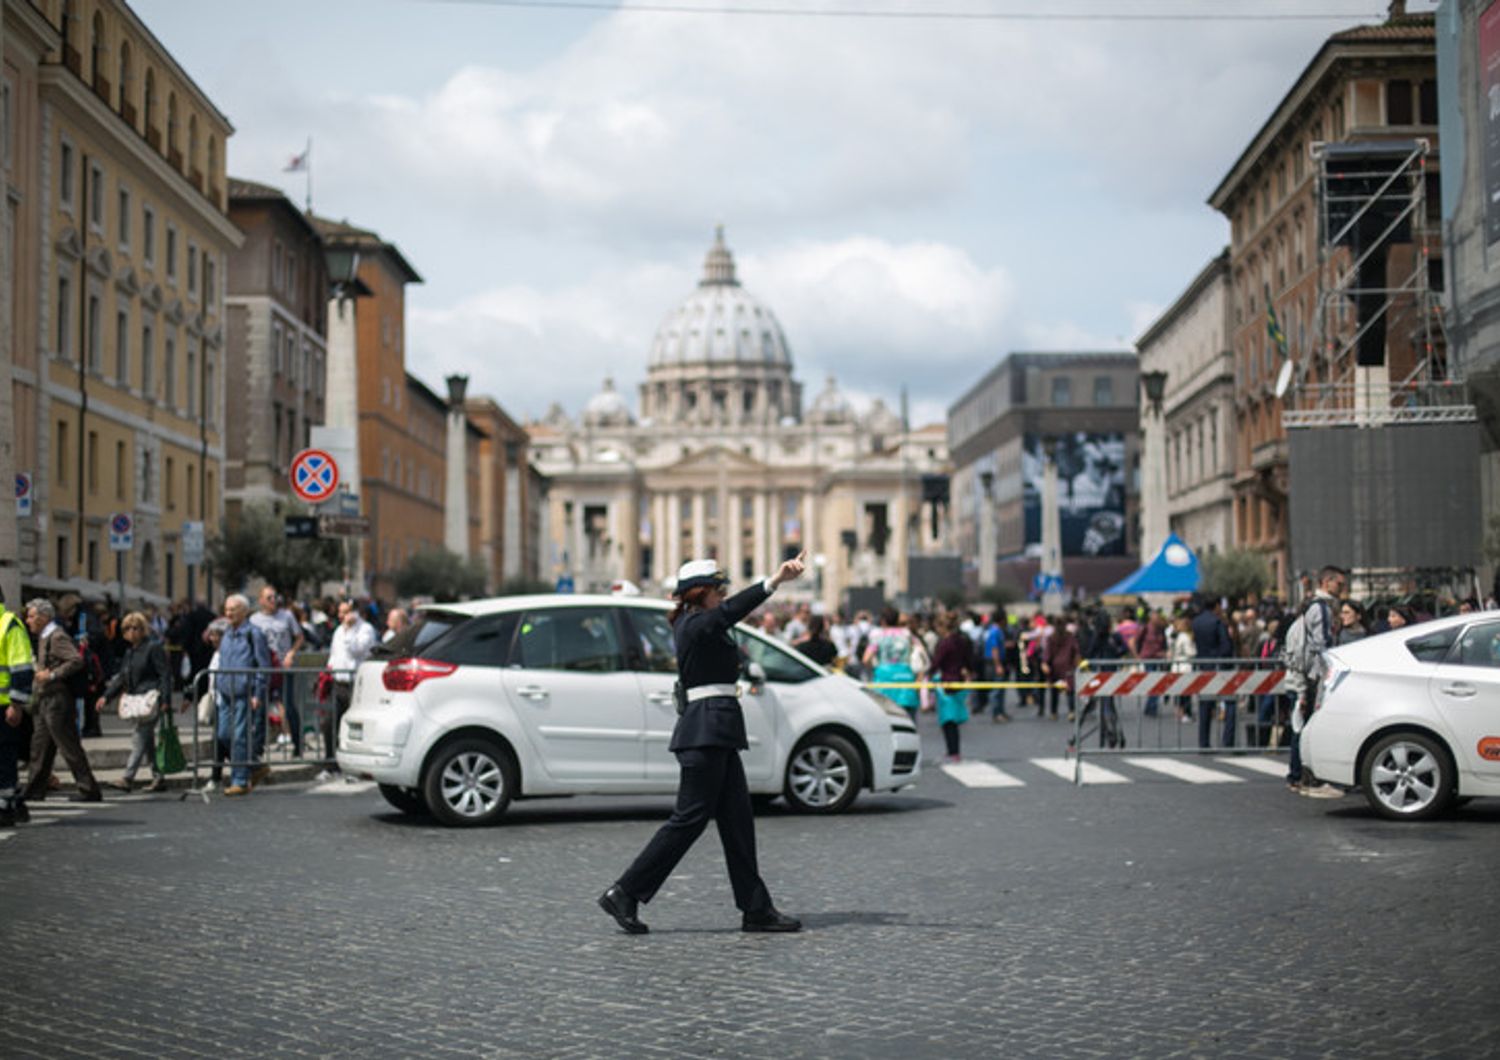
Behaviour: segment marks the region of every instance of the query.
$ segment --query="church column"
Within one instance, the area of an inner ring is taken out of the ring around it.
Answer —
[[[721,521],[727,535],[726,552],[728,559],[728,572],[733,582],[740,582],[743,578],[743,549],[742,496],[738,491],[729,490],[726,495],[726,506],[724,515]]]
[[[780,496],[776,490],[766,492],[765,503],[765,516],[764,549],[762,561],[763,568],[768,574],[774,572],[779,567],[781,519]]]
[[[817,503],[812,489],[805,489],[800,496],[800,505],[802,524],[802,537],[803,547],[807,553],[807,562],[811,565],[814,555],[820,550],[816,535],[816,519]]]
[[[751,553],[753,572],[752,576],[765,576],[771,572],[762,569],[767,550],[766,541],[766,493],[757,490],[752,497],[752,549]]]
[[[659,585],[668,576],[667,565],[666,498],[661,492],[656,492],[651,495],[651,514],[652,552],[653,556],[652,577]]]
[[[667,494],[668,562],[667,578],[675,578],[677,570],[682,565],[681,544],[682,531],[681,518],[681,495],[674,491]]]
[[[707,555],[706,530],[705,494],[700,490],[696,490],[692,493],[691,502],[691,526],[692,558],[697,559],[703,558]]]

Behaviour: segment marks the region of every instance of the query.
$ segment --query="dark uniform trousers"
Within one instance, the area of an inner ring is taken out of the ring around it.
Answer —
[[[618,881],[625,893],[642,902],[649,902],[711,820],[716,823],[725,855],[736,905],[745,915],[760,915],[772,909],[771,898],[758,872],[753,811],[739,749],[730,746],[688,747],[675,751],[682,771],[674,812]]]
[[[74,699],[64,688],[52,690],[45,687],[36,697],[35,727],[32,736],[27,785],[23,796],[28,799],[44,799],[56,757],[59,751],[72,774],[78,791],[87,794],[99,792],[100,786],[91,769],[79,736]]]

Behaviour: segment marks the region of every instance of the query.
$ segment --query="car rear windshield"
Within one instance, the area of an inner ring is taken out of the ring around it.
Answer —
[[[388,641],[377,645],[372,653],[372,657],[403,657],[420,655],[424,648],[467,619],[465,615],[439,610],[421,610],[412,624]]]
[[[1417,660],[1429,663],[1441,663],[1446,659],[1460,632],[1458,626],[1441,631],[1437,631],[1405,640],[1406,647]]]

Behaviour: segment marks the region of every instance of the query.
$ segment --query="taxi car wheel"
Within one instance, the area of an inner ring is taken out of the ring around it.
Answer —
[[[861,758],[855,747],[845,738],[833,733],[816,733],[806,738],[794,751],[787,764],[784,797],[794,811],[813,814],[829,814],[842,812],[854,802],[864,782]]]
[[[1383,737],[1370,749],[1361,766],[1361,786],[1371,807],[1382,816],[1395,820],[1425,820],[1439,815],[1449,808],[1456,793],[1454,772],[1446,751],[1432,738],[1420,733],[1400,732]]]
[[[494,822],[503,814],[517,788],[516,767],[509,753],[495,742],[481,738],[464,738],[456,741],[440,749],[429,762],[424,778],[423,789],[426,804],[435,818],[445,825],[460,827],[483,826]]]
[[[387,784],[379,784],[378,787],[381,795],[391,806],[405,814],[416,815],[427,815],[429,811],[425,801],[416,789]]]

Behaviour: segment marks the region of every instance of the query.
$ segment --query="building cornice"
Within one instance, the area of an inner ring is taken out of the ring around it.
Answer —
[[[40,60],[46,53],[59,50],[63,44],[61,34],[29,0],[3,0],[4,33],[7,38],[14,37],[26,47],[35,52]]]
[[[1221,276],[1227,281],[1229,272],[1230,247],[1226,247],[1206,265],[1171,306],[1158,317],[1136,341],[1136,348],[1144,356],[1147,347],[1159,339],[1188,309],[1194,305],[1205,290]]]
[[[1435,38],[1426,40],[1342,39],[1336,35],[1325,42],[1208,198],[1206,203],[1227,215],[1229,203],[1285,130],[1315,95],[1323,89],[1335,66],[1353,61],[1422,58],[1436,58]]]
[[[111,156],[128,158],[137,167],[156,179],[160,188],[176,193],[174,206],[220,238],[224,249],[238,249],[243,242],[243,234],[206,198],[195,189],[184,175],[177,171],[125,122],[65,67],[49,63],[41,67],[37,80],[42,102],[67,110],[74,119],[85,125],[106,144]]]

